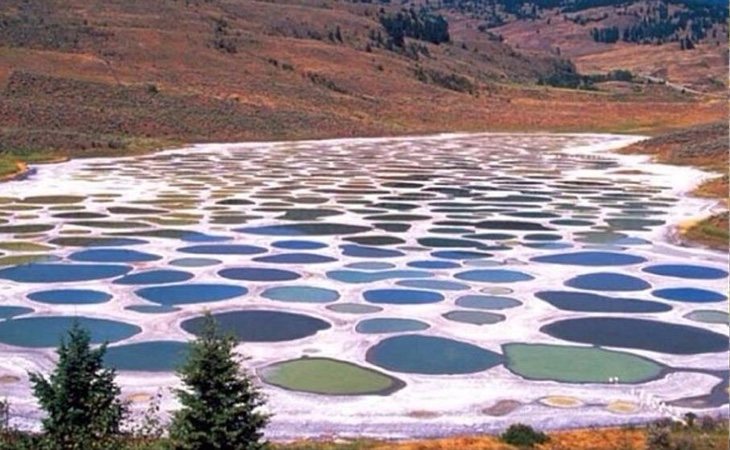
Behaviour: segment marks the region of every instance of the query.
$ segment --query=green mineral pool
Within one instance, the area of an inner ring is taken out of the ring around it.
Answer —
[[[260,375],[265,382],[285,389],[325,395],[387,395],[402,388],[405,384],[397,379],[381,372],[344,361],[326,358],[303,358],[276,363],[260,370]]]
[[[658,363],[643,357],[623,352],[611,351],[593,347],[563,346],[558,345],[513,343],[504,345],[503,350],[506,360],[505,366],[517,375],[534,380],[547,380],[571,383],[608,383],[611,378],[618,377],[618,383],[640,383],[659,378],[665,373],[665,367]]]

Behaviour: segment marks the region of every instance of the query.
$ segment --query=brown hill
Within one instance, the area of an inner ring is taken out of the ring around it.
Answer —
[[[537,80],[565,69],[565,64],[553,56],[526,55],[495,39],[461,41],[458,21],[451,25],[455,38],[439,45],[408,38],[402,49],[377,44],[372,36],[385,32],[378,18],[381,6],[332,0],[157,0],[46,0],[35,2],[4,0],[0,5],[0,149],[28,156],[34,150],[59,149],[65,152],[88,154],[128,152],[164,142],[267,139],[487,130],[593,130],[644,131],[705,122],[724,115],[725,102],[676,91],[662,86],[637,84],[603,92],[574,91],[536,86]]]

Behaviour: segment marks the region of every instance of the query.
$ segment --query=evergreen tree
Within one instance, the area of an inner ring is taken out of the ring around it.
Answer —
[[[240,370],[238,360],[234,350],[236,342],[233,337],[223,336],[212,316],[208,314],[197,338],[191,345],[187,361],[178,372],[186,388],[177,391],[177,396],[183,407],[175,413],[170,433],[174,448],[181,450],[256,450],[268,448],[263,438],[263,429],[268,421],[268,416],[259,411],[264,403],[264,399],[248,375]]]
[[[43,440],[46,447],[55,450],[75,450],[112,449],[116,448],[121,423],[126,413],[126,407],[119,399],[120,389],[115,382],[115,370],[104,367],[103,360],[106,350],[106,344],[94,349],[90,347],[91,340],[90,333],[75,322],[61,342],[57,351],[59,359],[57,366],[48,379],[37,373],[30,373],[34,394],[47,416],[42,422],[44,434]]]

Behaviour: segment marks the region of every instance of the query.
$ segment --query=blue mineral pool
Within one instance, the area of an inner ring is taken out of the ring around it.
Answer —
[[[210,244],[205,245],[199,245],[184,247],[177,250],[182,253],[195,254],[228,255],[249,255],[265,253],[267,249],[250,245],[240,245]]]
[[[8,306],[2,305],[4,306],[0,306],[0,319],[8,319],[13,317],[30,313],[35,311],[31,308],[16,306]]]
[[[460,267],[460,264],[456,262],[439,260],[422,260],[420,261],[413,261],[408,263],[408,266],[411,267],[423,269],[447,269]]]
[[[342,282],[355,284],[368,283],[393,279],[420,278],[424,278],[433,276],[430,272],[411,270],[391,270],[371,272],[365,272],[353,270],[334,270],[326,273],[327,277],[334,280]]]
[[[261,310],[242,310],[215,314],[213,316],[223,332],[230,333],[242,342],[272,342],[293,340],[311,336],[322,330],[328,329],[332,326],[326,321],[306,315],[277,311]],[[204,317],[198,317],[184,321],[181,325],[184,330],[193,334],[197,334],[204,323]]]
[[[185,362],[190,347],[186,342],[174,341],[146,341],[135,343],[108,347],[104,360],[105,364],[117,370],[124,371],[165,372],[171,372],[176,370]]]
[[[107,302],[112,299],[112,295],[105,292],[87,289],[58,289],[54,290],[39,291],[28,294],[28,298],[34,301],[52,304],[94,304]]]
[[[122,265],[69,264],[52,264],[36,263],[19,266],[15,266],[0,270],[0,278],[25,283],[47,283],[78,282],[111,278],[117,277],[125,274],[132,270],[130,266]]]
[[[638,264],[646,261],[645,258],[624,253],[607,252],[597,251],[584,251],[580,252],[540,256],[531,259],[531,261],[543,263],[584,266],[617,266]]]
[[[378,248],[376,247],[369,247],[351,244],[340,245],[343,255],[346,256],[369,258],[390,258],[404,256],[404,253],[396,250]]]
[[[693,288],[666,288],[652,291],[652,295],[666,300],[693,303],[704,303],[721,302],[727,300],[726,296],[718,292],[703,289]]]
[[[319,249],[327,247],[328,245],[320,242],[301,240],[283,240],[274,242],[271,245],[276,248],[296,250],[312,250]]]
[[[471,287],[467,284],[446,280],[424,279],[411,279],[407,280],[402,280],[395,282],[399,286],[439,291],[451,291],[466,290]]]
[[[319,223],[306,223],[279,225],[275,225],[241,228],[234,231],[252,234],[278,236],[315,236],[344,235],[355,234],[370,231],[371,227],[333,223],[317,222]]]
[[[422,331],[429,328],[429,324],[418,320],[397,318],[376,318],[372,319],[367,319],[358,323],[356,327],[356,331],[363,334],[382,334],[404,332],[409,332]]]
[[[137,290],[135,294],[144,299],[162,305],[176,305],[222,301],[245,295],[248,291],[245,287],[225,284],[190,284],[148,287]]]
[[[700,328],[650,320],[609,317],[592,317],[562,320],[543,326],[540,331],[551,336],[569,341],[609,347],[632,348],[672,354],[693,354],[713,352],[722,352],[728,350],[728,340],[727,336]]]
[[[148,262],[159,260],[161,256],[135,250],[123,249],[91,249],[74,253],[69,256],[70,260],[83,262],[114,263]]]
[[[500,283],[510,283],[534,280],[534,277],[525,273],[511,270],[501,269],[487,269],[485,270],[474,270],[462,272],[455,274],[455,278],[466,281],[477,282]]]
[[[481,311],[465,310],[454,310],[443,314],[442,316],[448,320],[463,323],[475,325],[489,325],[504,321],[507,318],[503,315]]]
[[[383,304],[422,304],[439,302],[444,300],[444,296],[437,292],[411,289],[374,289],[365,291],[363,294],[364,299],[370,303]]]
[[[652,286],[648,282],[636,277],[615,273],[593,273],[577,276],[566,281],[565,285],[571,287],[581,289],[599,291],[639,291],[648,289]]]
[[[605,296],[591,293],[568,291],[544,291],[535,293],[536,297],[547,302],[556,307],[563,310],[589,312],[642,313],[655,313],[669,311],[672,307],[664,303],[657,302],[646,300]]]
[[[399,372],[438,375],[475,373],[486,370],[501,363],[503,358],[498,354],[468,343],[445,338],[415,334],[386,338],[368,350],[366,356],[367,361],[388,370]]]
[[[84,317],[64,316],[46,316],[12,319],[0,322],[0,342],[11,345],[25,347],[56,347],[75,321],[91,333],[91,343],[114,342],[121,341],[141,332],[141,328],[131,324],[110,320]]]
[[[513,308],[523,304],[519,301],[512,298],[499,296],[477,295],[465,295],[457,299],[455,303],[458,306],[466,308],[493,310],[497,310]]]
[[[159,269],[161,270],[153,270],[129,274],[121,278],[114,280],[113,284],[130,285],[138,285],[161,284],[176,283],[190,280],[194,275],[188,272],[172,270]]]
[[[728,277],[728,272],[723,270],[710,267],[682,264],[663,264],[646,267],[643,270],[648,273],[662,276],[679,278],[705,280],[718,279],[722,279]]]
[[[225,269],[218,272],[221,277],[233,280],[253,281],[262,282],[287,281],[295,280],[301,277],[299,274],[295,272],[285,270],[253,267],[248,267],[246,268],[235,268]]]
[[[296,285],[298,286],[280,286],[269,288],[261,293],[262,297],[272,300],[288,302],[319,303],[330,303],[339,299],[340,295],[337,291],[318,287]]]
[[[337,261],[337,259],[323,255],[312,253],[286,253],[282,254],[270,255],[254,258],[253,261],[265,263],[284,264],[316,264],[327,263]]]

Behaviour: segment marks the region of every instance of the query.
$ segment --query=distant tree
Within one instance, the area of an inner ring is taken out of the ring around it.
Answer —
[[[89,450],[100,449],[107,450],[117,448],[120,426],[126,413],[126,407],[119,399],[120,389],[115,382],[115,370],[104,367],[103,361],[106,350],[106,343],[93,350],[90,345],[91,341],[90,333],[75,322],[61,342],[57,351],[59,360],[55,369],[48,379],[37,373],[30,374],[34,394],[47,416],[42,423],[46,448],[62,450]]]
[[[267,445],[263,438],[263,430],[268,421],[268,416],[259,410],[264,404],[264,399],[247,374],[241,371],[234,349],[236,342],[232,336],[223,336],[211,314],[207,314],[198,338],[191,344],[187,361],[178,372],[185,386],[176,392],[182,408],[174,414],[170,435],[174,448],[181,450],[254,450],[265,449]]]

